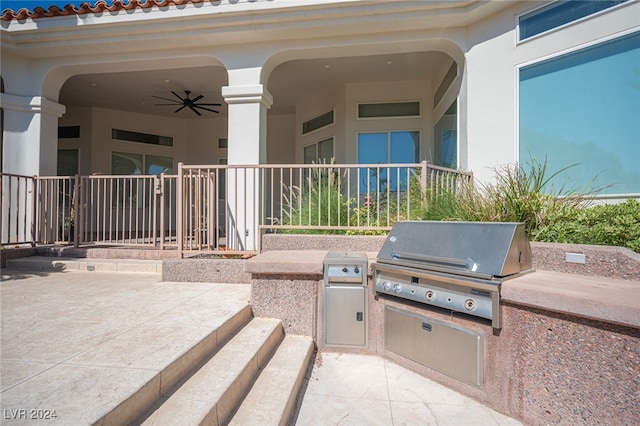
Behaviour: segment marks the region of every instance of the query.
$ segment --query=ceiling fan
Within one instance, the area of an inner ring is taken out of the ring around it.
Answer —
[[[193,112],[200,116],[202,115],[198,109],[204,110],[216,113],[220,112],[206,107],[209,106],[222,106],[218,103],[199,103],[198,101],[204,97],[204,95],[199,95],[192,99],[190,97],[191,91],[185,90],[186,97],[183,98],[173,91],[170,92],[179,100],[173,99],[165,98],[157,96],[151,95],[152,97],[160,99],[167,101],[172,103],[160,104],[155,104],[155,106],[179,106],[179,108],[174,111],[175,114],[186,107],[190,108]]]

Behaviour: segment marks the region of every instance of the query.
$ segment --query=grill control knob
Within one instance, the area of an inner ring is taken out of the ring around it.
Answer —
[[[393,291],[398,294],[401,293],[402,289],[402,287],[399,283],[395,283],[393,287]]]
[[[476,301],[472,299],[467,299],[466,301],[465,299],[464,305],[465,309],[471,311],[476,309],[477,305]]]
[[[391,283],[387,281],[386,280],[383,284],[383,288],[385,291],[389,291],[391,288]]]

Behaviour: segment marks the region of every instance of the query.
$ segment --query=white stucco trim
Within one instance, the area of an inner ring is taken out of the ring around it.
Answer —
[[[259,103],[268,109],[273,105],[273,97],[261,83],[256,85],[230,86],[223,86],[221,92],[224,100],[229,104]]]
[[[66,106],[39,96],[27,97],[5,94],[0,94],[0,107],[7,110],[25,112],[40,113],[57,117],[62,117],[66,111]]]

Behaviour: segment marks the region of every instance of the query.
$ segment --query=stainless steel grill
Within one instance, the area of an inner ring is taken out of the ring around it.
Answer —
[[[500,284],[505,280],[519,276],[532,270],[531,249],[522,223],[405,221],[396,223],[390,232],[378,255],[377,260],[372,266],[376,293],[390,295],[491,320],[494,328],[501,329],[500,312]]]

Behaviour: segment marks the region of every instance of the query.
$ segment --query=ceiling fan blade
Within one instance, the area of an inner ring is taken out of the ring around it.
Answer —
[[[195,106],[195,108],[199,108],[204,110],[216,113],[219,113],[219,111],[218,111],[201,106],[203,104],[198,104],[200,105],[193,105],[192,108],[192,110]],[[195,112],[195,109],[194,110]]]
[[[186,107],[188,105],[182,105],[182,106],[174,111],[174,113],[176,113],[180,111]]]
[[[193,104],[194,103],[196,102],[204,97],[204,95],[199,95],[193,99],[192,100]]]
[[[163,100],[171,102],[179,103],[183,103],[181,102],[179,102],[173,99],[170,99],[153,95],[150,96],[156,98]]]
[[[190,109],[194,112],[199,116],[203,115],[198,111],[197,111],[193,105],[188,105]]]
[[[179,96],[176,92],[172,91],[170,92],[175,96],[182,102],[184,102],[186,98],[183,99],[183,98]]]
[[[179,103],[169,103],[165,104],[152,104],[155,106],[173,106],[182,105]]]

